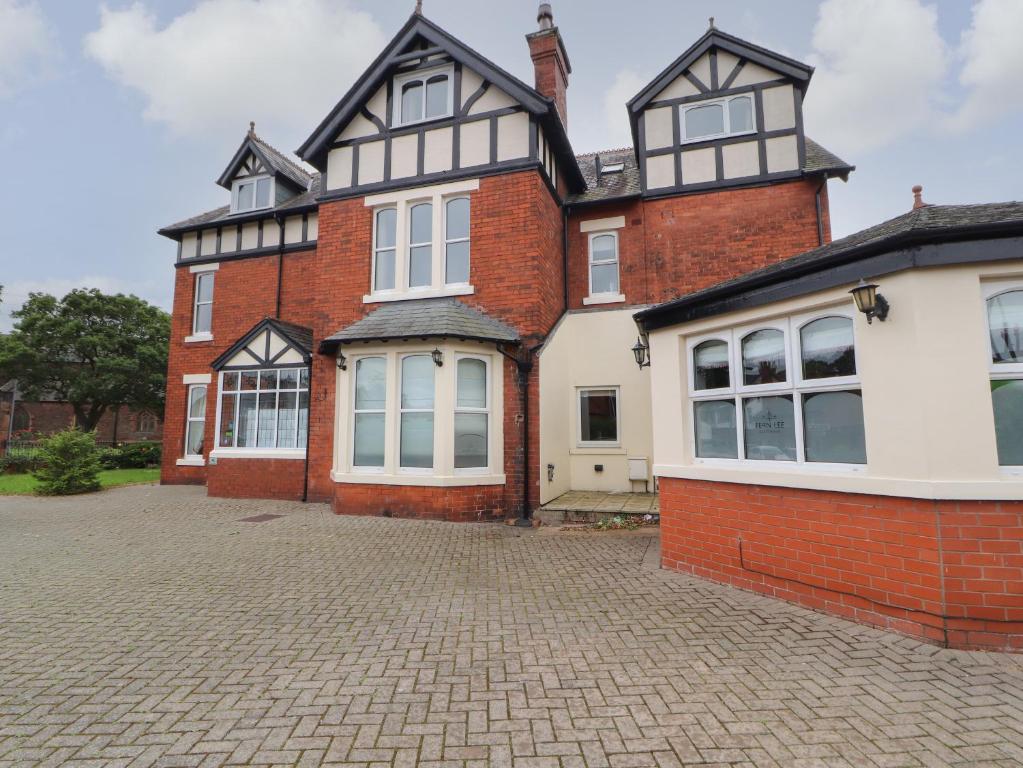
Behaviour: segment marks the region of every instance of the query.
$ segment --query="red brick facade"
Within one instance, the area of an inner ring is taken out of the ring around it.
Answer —
[[[373,515],[389,517],[442,520],[454,522],[484,522],[501,520],[506,517],[507,503],[505,487],[500,485],[463,486],[451,487],[434,487],[337,483],[335,487],[333,502],[334,510],[339,514]]]
[[[664,478],[660,481],[662,567],[710,579],[952,647],[1023,650],[1023,502],[938,501]]]
[[[135,411],[126,407],[114,410],[109,410],[101,418],[96,428],[97,442],[102,445],[147,441],[161,441],[163,424],[153,413]],[[75,418],[71,405],[64,402],[42,401],[23,401],[19,399],[15,405],[16,415],[13,433],[26,432],[36,435],[48,435],[74,426]],[[10,392],[0,396],[0,443],[6,440],[10,430]]]
[[[831,239],[826,186],[822,188],[820,180],[808,179],[770,185],[651,200],[611,204],[575,212],[569,220],[569,266],[570,308],[580,310],[589,291],[589,233],[580,232],[580,223],[587,220],[623,216],[626,227],[618,229],[620,286],[627,304],[652,304],[667,301],[819,246],[819,236],[816,209],[816,194],[821,189],[822,222],[825,243]]]

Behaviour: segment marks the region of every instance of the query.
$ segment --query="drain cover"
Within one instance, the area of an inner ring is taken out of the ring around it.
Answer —
[[[261,514],[254,516],[241,519],[238,522],[244,522],[257,523],[264,522],[283,517],[283,515],[273,514]]]

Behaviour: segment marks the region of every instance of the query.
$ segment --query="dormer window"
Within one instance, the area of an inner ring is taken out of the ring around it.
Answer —
[[[233,183],[231,213],[240,213],[272,207],[273,191],[274,180],[269,176],[262,176],[237,180]]]
[[[397,126],[411,124],[451,116],[453,112],[453,70],[450,66],[396,77],[394,83],[394,107],[393,124]]]
[[[751,133],[756,130],[753,109],[753,95],[745,94],[726,98],[689,104],[684,104],[680,107],[683,141],[699,141],[727,136]]]

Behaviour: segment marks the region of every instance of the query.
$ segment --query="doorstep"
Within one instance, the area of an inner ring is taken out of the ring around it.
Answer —
[[[619,515],[659,515],[659,496],[655,493],[604,492],[596,491],[570,491],[541,506],[537,516],[546,524],[558,524],[566,522],[595,522]]]

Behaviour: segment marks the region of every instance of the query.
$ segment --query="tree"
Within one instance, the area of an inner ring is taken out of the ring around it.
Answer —
[[[164,311],[134,296],[104,294],[97,290],[75,289],[59,300],[48,294],[32,293],[20,309],[11,314],[16,321],[13,332],[0,339],[0,368],[18,379],[20,392],[25,399],[37,397],[44,392],[52,392],[72,406],[78,427],[92,432],[108,409],[123,405],[162,413],[165,390],[170,318]]]

